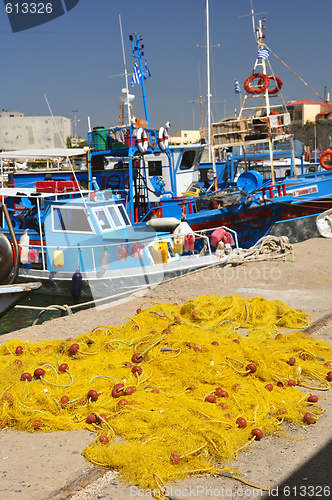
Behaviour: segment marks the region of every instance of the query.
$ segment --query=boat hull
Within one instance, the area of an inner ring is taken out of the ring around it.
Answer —
[[[241,248],[247,249],[256,244],[258,240],[268,234],[275,222],[288,205],[276,202],[272,204],[258,206],[258,205],[246,207],[242,206],[241,210],[235,210],[231,213],[225,215],[225,211],[215,210],[209,211],[209,218],[203,215],[198,218],[196,213],[191,218],[190,214],[186,219],[188,223],[194,231],[198,231],[207,230],[213,227],[225,226],[237,232],[238,243]]]
[[[119,297],[129,295],[139,290],[143,290],[148,287],[153,287],[163,282],[172,278],[211,266],[225,265],[228,260],[226,256],[219,260],[215,255],[204,255],[194,255],[182,256],[180,261],[157,265],[149,265],[138,268],[132,268],[120,270],[90,272],[86,273],[82,273],[82,286],[80,298],[85,297],[88,299],[100,300],[107,299],[113,300]],[[42,283],[43,287],[40,292],[55,296],[70,297],[72,294],[72,273],[60,271],[51,273],[47,271],[32,269],[21,269],[19,275],[19,281],[23,282],[36,280]]]
[[[293,201],[283,212],[269,232],[270,235],[279,236],[287,236],[292,244],[312,238],[321,236],[316,225],[316,217],[320,215],[328,209],[332,208],[332,176],[324,174],[321,176],[317,176],[314,182],[300,183],[296,191],[300,193],[304,192],[302,196],[294,197]],[[315,191],[311,193],[306,192],[314,187]],[[288,194],[291,191],[287,189]]]
[[[27,282],[29,283],[6,285],[0,285],[0,319],[6,314],[25,298],[32,292],[38,290],[43,285],[39,282]]]

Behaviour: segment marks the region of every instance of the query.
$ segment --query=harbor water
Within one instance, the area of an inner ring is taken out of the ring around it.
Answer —
[[[76,299],[69,297],[65,297],[62,301],[60,297],[56,297],[44,294],[33,292],[19,304],[0,319],[0,335],[1,335],[32,326],[37,319],[37,324],[41,324],[46,321],[68,314],[65,307],[54,310],[44,310],[50,306],[68,306],[73,314],[85,308],[92,307],[95,305],[87,297]]]

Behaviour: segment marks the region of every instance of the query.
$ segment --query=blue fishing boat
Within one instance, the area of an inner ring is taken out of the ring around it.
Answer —
[[[3,202],[15,197],[18,204],[29,202],[37,208],[35,232],[40,236],[34,241],[30,241],[27,228],[19,241],[20,265],[18,276],[20,282],[38,282],[42,284],[41,292],[64,296],[69,295],[91,297],[95,300],[122,296],[157,284],[174,276],[210,266],[218,266],[226,264],[228,258],[227,254],[218,255],[211,249],[209,237],[203,232],[195,232],[188,226],[177,231],[174,237],[168,232],[161,233],[144,225],[132,225],[124,205],[110,190],[96,192],[79,190],[63,193],[43,193],[30,189],[19,192],[13,188],[2,188],[0,192]],[[233,249],[238,248],[236,233],[231,231]],[[9,220],[8,227],[11,234],[13,230]],[[226,235],[230,230],[224,228]]]
[[[285,235],[293,243],[312,237],[319,236],[315,222],[317,215],[332,207],[332,184],[331,153],[325,151],[326,161],[316,165],[304,160],[304,145],[295,139],[289,131],[290,115],[281,95],[282,81],[273,71],[269,61],[270,50],[267,45],[262,20],[256,25],[252,9],[252,16],[254,33],[257,44],[257,55],[252,73],[244,83],[245,94],[239,114],[236,118],[212,124],[212,137],[214,158],[224,160],[213,164],[214,179],[208,188],[217,188],[232,187],[243,172],[254,171],[258,172],[263,180],[259,184],[252,194],[282,203],[283,196],[288,195],[292,196],[292,202],[280,213],[268,234],[279,236]],[[282,103],[271,104],[279,97]],[[254,99],[258,99],[258,105],[253,105]]]

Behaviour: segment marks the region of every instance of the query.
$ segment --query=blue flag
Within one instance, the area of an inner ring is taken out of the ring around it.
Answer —
[[[145,64],[143,70],[143,75],[144,79],[146,79],[151,76],[151,75],[146,63]]]
[[[241,93],[240,85],[239,84],[238,80],[235,80],[235,92],[236,94]]]
[[[268,49],[258,49],[257,58],[260,59],[267,59],[269,57],[270,53]]]

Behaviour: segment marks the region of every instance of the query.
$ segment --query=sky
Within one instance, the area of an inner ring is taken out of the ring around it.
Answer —
[[[134,62],[129,35],[136,32],[143,37],[144,52],[151,75],[145,82],[145,87],[151,128],[159,128],[169,121],[171,125],[170,134],[181,129],[199,129],[201,125],[199,98],[202,94],[205,125],[207,107],[206,32],[205,0],[79,0],[76,6],[58,18],[30,29],[13,33],[2,1],[0,5],[0,47],[1,87],[0,110],[19,111],[28,116],[49,115],[50,111],[46,101],[46,97],[53,115],[62,115],[74,119],[76,109],[77,134],[86,138],[89,118],[92,127],[117,125],[118,121],[121,89],[125,87],[124,66],[119,20],[121,16],[127,71],[132,74]],[[265,42],[273,51],[323,98],[325,89],[332,93],[332,68],[331,59],[332,37],[331,23],[332,5],[331,0],[252,0],[257,21],[266,16]],[[239,96],[234,93],[234,81],[238,80],[243,93],[243,82],[252,72],[257,53],[250,14],[250,0],[209,0],[212,122],[234,113],[235,108],[239,109]],[[286,101],[302,99],[319,100],[316,95],[271,54],[269,59],[274,73],[283,81],[282,93]],[[131,75],[128,87],[135,97],[133,104],[135,116],[145,119],[141,86],[131,87]]]

